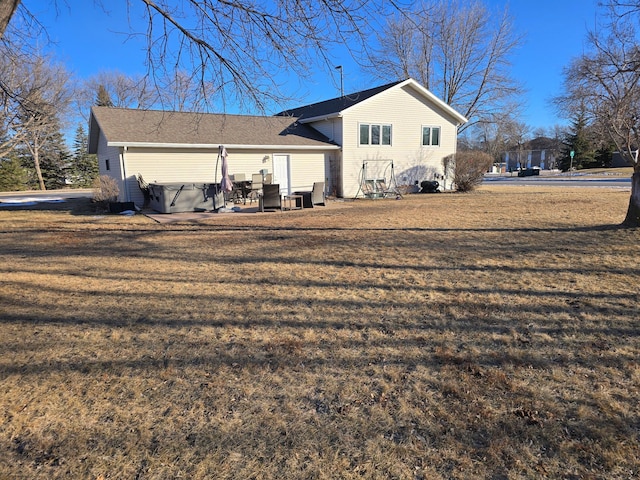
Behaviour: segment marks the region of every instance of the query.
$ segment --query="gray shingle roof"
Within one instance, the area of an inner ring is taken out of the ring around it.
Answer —
[[[89,131],[89,150],[94,153],[97,149],[98,131],[102,130],[110,145],[150,144],[157,145],[212,145],[316,147],[330,147],[336,145],[323,135],[309,126],[298,123],[296,118],[217,114],[206,114],[113,108],[109,107],[93,107]]]
[[[302,120],[330,115],[340,112],[354,105],[370,98],[388,89],[405,81],[401,80],[392,83],[350,94],[313,104],[299,107],[280,112],[276,116],[289,116]]]

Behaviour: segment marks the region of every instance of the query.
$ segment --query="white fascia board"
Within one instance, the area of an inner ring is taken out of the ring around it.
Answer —
[[[412,79],[407,79],[407,80],[393,87],[394,88],[401,88],[407,85],[410,85],[424,96],[430,99],[434,103],[447,112],[458,121],[459,124],[461,125],[468,122],[468,119],[453,108],[417,82]]]
[[[127,147],[156,148],[179,149],[191,148],[192,149],[218,149],[221,144],[179,144],[157,143],[135,142],[108,142],[106,145],[116,147]],[[341,147],[337,145],[304,146],[292,145],[266,145],[224,144],[225,148],[230,149],[241,149],[262,150],[266,149],[281,150],[315,150],[340,149]]]
[[[338,118],[342,117],[342,112],[336,112],[336,113],[314,117],[301,119],[298,119],[298,122],[302,124],[311,123],[320,121],[324,121],[336,118]]]

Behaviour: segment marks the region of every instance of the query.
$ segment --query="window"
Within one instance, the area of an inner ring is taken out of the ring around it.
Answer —
[[[105,162],[105,167],[108,172],[110,169],[110,163],[109,159],[106,159]]]
[[[422,146],[440,146],[440,127],[422,126]]]
[[[379,124],[360,124],[359,143],[361,145],[391,145],[391,125]]]

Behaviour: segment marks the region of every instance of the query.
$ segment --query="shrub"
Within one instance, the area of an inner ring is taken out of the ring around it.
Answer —
[[[484,152],[470,150],[456,153],[453,160],[454,166],[454,181],[457,191],[463,192],[472,191],[482,182],[483,176],[490,168],[493,163],[492,157],[488,154]]]
[[[101,175],[94,180],[93,185],[93,201],[100,204],[105,207],[106,207],[108,203],[117,201],[119,193],[119,189],[117,181],[108,175]]]

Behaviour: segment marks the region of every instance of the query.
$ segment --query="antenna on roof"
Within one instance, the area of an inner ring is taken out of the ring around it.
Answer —
[[[343,77],[343,69],[342,65],[340,65],[335,67],[336,70],[340,70],[340,96],[343,97],[344,97]]]

